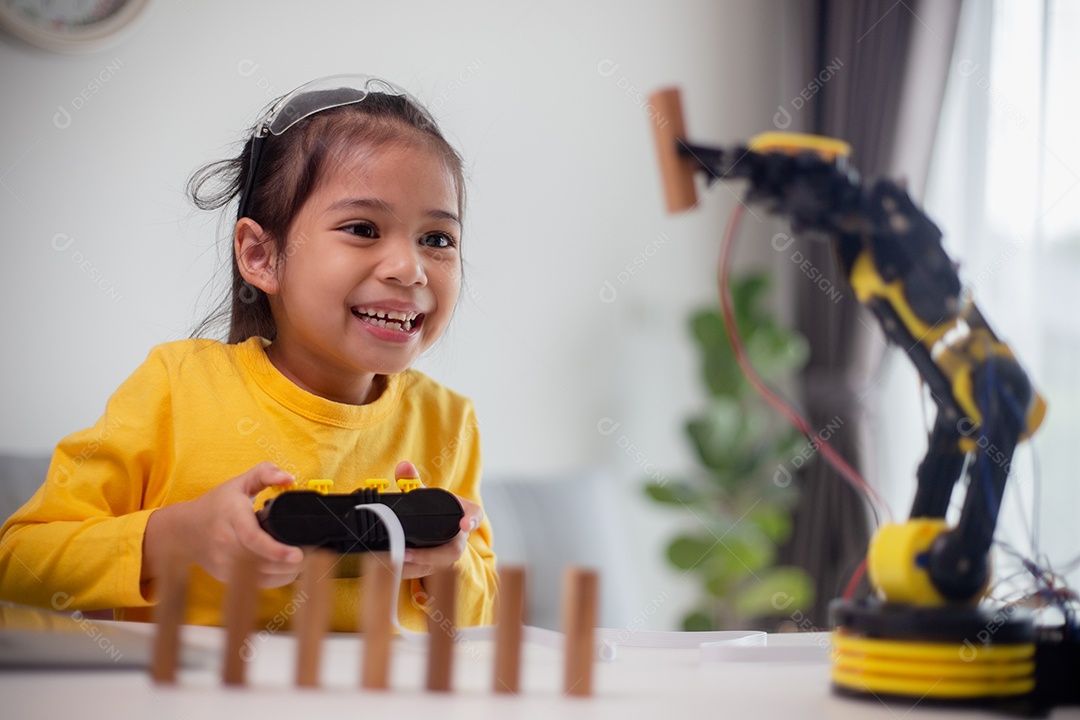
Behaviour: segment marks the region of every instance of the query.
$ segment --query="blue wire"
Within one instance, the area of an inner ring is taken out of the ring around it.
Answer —
[[[995,528],[997,521],[997,511],[992,500],[993,494],[993,487],[990,467],[989,440],[987,429],[990,410],[990,390],[992,386],[996,386],[996,380],[993,369],[993,357],[990,353],[987,362],[987,376],[984,384],[982,401],[983,421],[980,426],[980,441],[980,445],[984,455],[979,460],[986,499],[988,514]]]
[[[986,430],[990,399],[992,388],[996,396],[1003,399],[1019,424],[1023,427],[1025,417],[1025,413],[1013,395],[1004,385],[999,386],[994,372],[994,356],[990,351],[987,356],[986,368],[987,374],[982,400],[984,417],[980,429],[980,439],[985,441],[984,451],[989,449],[989,438]],[[992,481],[988,461],[990,456],[988,452],[983,461],[983,480],[987,494],[988,509],[996,524],[996,518],[997,514],[990,499],[992,492]]]

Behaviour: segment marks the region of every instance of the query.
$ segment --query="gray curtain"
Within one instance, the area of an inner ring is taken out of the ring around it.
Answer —
[[[923,188],[950,60],[960,0],[899,1],[893,0],[816,0],[804,25],[810,78],[830,76],[807,103],[809,132],[845,139],[853,146],[852,162],[866,181],[905,174]],[[814,429],[834,428],[828,442],[866,476],[865,405],[872,367],[884,348],[870,329],[876,322],[857,305],[827,243],[803,241],[802,252],[843,293],[840,302],[793,269],[798,305],[796,325],[809,341],[811,355],[803,377],[803,402],[808,421]],[[817,627],[827,627],[827,604],[840,593],[864,557],[872,528],[865,501],[819,456],[805,466],[798,481],[801,492],[794,515],[793,534],[783,553],[784,560],[806,568],[815,580],[816,600],[810,618]],[[906,517],[907,508],[893,508],[895,514]]]

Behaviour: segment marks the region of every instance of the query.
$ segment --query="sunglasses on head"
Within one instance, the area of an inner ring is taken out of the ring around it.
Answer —
[[[256,125],[252,136],[247,178],[239,200],[237,219],[247,216],[263,143],[268,135],[281,136],[300,121],[318,113],[331,109],[363,102],[369,95],[378,94],[404,97],[426,115],[434,126],[436,122],[417,100],[404,89],[394,83],[372,76],[359,74],[329,76],[316,79],[302,85],[273,103]]]

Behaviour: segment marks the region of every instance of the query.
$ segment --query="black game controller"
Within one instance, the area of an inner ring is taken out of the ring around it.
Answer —
[[[464,515],[463,507],[453,494],[440,488],[420,488],[400,493],[382,493],[375,489],[360,489],[348,494],[323,493],[311,490],[289,490],[272,498],[256,513],[262,528],[278,541],[289,545],[325,547],[341,553],[353,553],[389,550],[389,538],[385,526],[376,514],[355,507],[362,504],[378,503],[388,507],[397,515],[404,531],[406,548],[426,548],[442,545],[453,539],[460,531],[460,521]]]

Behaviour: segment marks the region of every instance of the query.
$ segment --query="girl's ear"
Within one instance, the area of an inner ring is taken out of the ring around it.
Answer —
[[[236,224],[234,234],[234,251],[239,270],[242,276],[248,283],[269,295],[276,294],[279,290],[280,284],[277,270],[278,260],[275,246],[271,239],[258,223],[247,217],[242,217]]]

